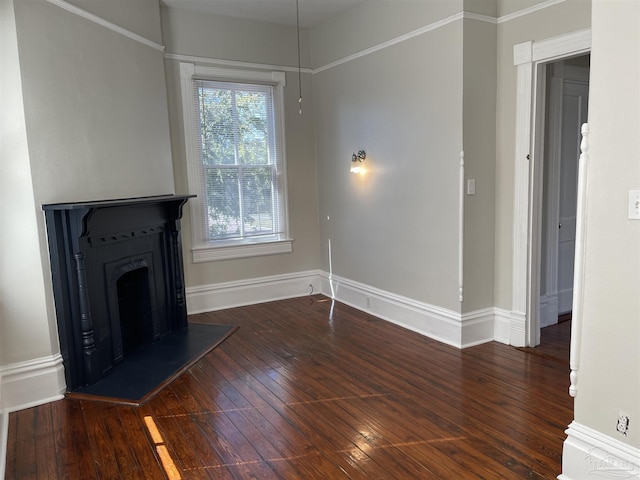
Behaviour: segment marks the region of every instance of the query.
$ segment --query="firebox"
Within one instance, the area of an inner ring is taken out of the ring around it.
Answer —
[[[93,384],[105,376],[132,351],[141,346],[157,341],[166,335],[187,328],[187,320],[180,229],[180,221],[183,206],[191,196],[166,195],[160,196],[113,200],[50,204],[43,205],[48,234],[53,286],[60,344],[68,390]]]

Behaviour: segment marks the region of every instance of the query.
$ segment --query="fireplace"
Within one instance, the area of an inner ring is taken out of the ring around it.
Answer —
[[[53,285],[60,344],[68,390],[93,384],[103,378],[137,348],[187,328],[187,323],[180,229],[180,221],[183,206],[191,196],[166,195],[151,197],[43,205],[47,226]]]

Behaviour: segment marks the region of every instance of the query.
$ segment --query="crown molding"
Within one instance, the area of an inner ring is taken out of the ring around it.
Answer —
[[[464,19],[468,19],[475,20],[491,24],[497,24],[498,22],[498,18],[491,16],[470,12],[463,12],[463,17]]]
[[[531,14],[557,4],[565,2],[567,0],[548,0],[541,3],[512,13],[507,15],[502,16],[496,19],[498,24],[504,23],[515,19],[524,16]]]
[[[98,16],[76,6],[64,0],[45,0],[49,3],[110,30],[144,45],[160,51],[164,51],[164,46],[142,36],[104,19]]]
[[[315,74],[349,62],[384,49],[414,38],[428,32],[435,30],[460,20],[474,20],[496,25],[539,11],[557,4],[565,2],[567,0],[548,0],[537,5],[500,17],[496,17],[469,12],[459,12],[443,19],[429,24],[412,31],[376,45],[339,59],[322,66],[313,69],[310,73]]]
[[[298,73],[298,67],[278,65],[265,64],[249,62],[228,60],[196,56],[185,55],[172,53],[165,53],[165,59],[191,63],[195,64],[227,67],[232,67],[248,69],[278,71]],[[308,68],[300,68],[301,73],[311,74],[312,70]]]

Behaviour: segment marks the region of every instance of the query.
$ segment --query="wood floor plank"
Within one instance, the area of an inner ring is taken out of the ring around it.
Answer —
[[[6,480],[10,480],[15,479],[17,471],[16,462],[16,450],[18,435],[18,419],[17,412],[8,416],[7,436],[8,440],[6,448],[5,473]]]
[[[152,450],[158,468],[163,473],[157,478],[167,478],[171,480],[186,478],[184,464],[177,454],[185,449],[189,455],[193,455],[193,449],[188,446],[181,433],[179,427],[175,426],[174,418],[170,416],[166,417],[168,425],[164,425],[155,413],[156,409],[164,413],[164,403],[160,398],[165,391],[155,397],[150,402],[134,409],[136,414],[142,426],[139,431],[142,438],[137,441],[141,445],[147,442]],[[201,476],[195,475],[192,477],[205,480],[211,478],[203,471]],[[167,437],[167,430],[171,430],[177,438],[172,438],[170,442]],[[198,463],[194,458],[193,463]]]
[[[347,438],[336,430],[332,422],[323,422],[318,426],[311,420],[299,416],[288,407],[259,381],[252,377],[247,376],[236,383],[237,388],[258,405],[262,405],[261,412],[268,412],[273,419],[273,411],[277,412],[277,415],[288,420],[296,431],[315,446],[319,452],[335,452],[337,443],[342,443],[343,447],[354,447],[353,443]],[[236,377],[235,372],[241,370],[241,366],[235,366],[233,358],[227,356],[219,351],[217,355],[220,361],[212,364],[232,381]],[[349,459],[336,455],[337,460],[344,463],[336,465],[340,468],[346,470],[350,466]],[[385,478],[393,478],[390,473],[378,467],[378,471],[383,472]],[[364,452],[359,452],[363,458],[366,458],[366,464],[370,460]],[[265,408],[265,403],[270,406]]]
[[[145,475],[144,471],[140,466],[132,448],[133,444],[131,438],[133,431],[130,425],[124,426],[119,415],[122,407],[113,407],[105,409],[104,421],[104,426],[107,432],[112,445],[119,471],[123,478],[134,480],[145,480]]]
[[[93,480],[98,478],[98,464],[93,458],[91,446],[89,438],[89,431],[85,423],[85,419],[81,402],[77,400],[68,400],[66,399],[62,401],[66,404],[68,415],[68,421],[65,426],[71,430],[71,435],[73,439],[74,451],[79,473],[79,479],[86,480]]]
[[[15,461],[16,479],[36,479],[37,471],[35,437],[35,417],[37,409],[32,408],[17,412],[17,435]]]
[[[284,458],[294,458],[309,455],[315,455],[319,453],[316,447],[303,436],[288,419],[250,388],[244,388],[245,396],[241,393],[219,375],[215,375],[217,382],[225,384],[224,389],[225,395],[233,402],[233,406],[226,411],[241,411],[253,424],[257,428],[269,435],[270,441],[278,451],[280,456]],[[203,373],[214,374],[218,372],[207,362],[202,372],[202,381],[206,382],[210,378]]]
[[[58,478],[64,480],[73,480],[81,477],[78,466],[78,460],[75,454],[74,440],[71,429],[67,428],[71,419],[70,404],[64,401],[55,401],[50,403],[52,420],[53,438],[53,444],[55,448],[57,475],[50,478]]]
[[[263,437],[260,431],[244,420],[238,410],[223,410],[210,398],[200,401],[205,398],[202,394],[198,395],[199,386],[194,377],[185,376],[172,387],[187,413],[188,411],[191,419],[200,431],[206,432],[212,446],[219,456],[222,464],[235,476],[245,477],[246,472],[245,463],[248,462],[261,470],[262,478],[272,478],[273,474],[270,469],[263,464],[263,459],[279,455],[267,439]]]
[[[81,406],[84,417],[84,425],[88,435],[89,443],[92,456],[95,463],[99,479],[110,480],[123,480],[118,462],[117,453],[114,447],[114,443],[111,439],[107,425],[108,418],[112,416],[114,407],[111,405],[104,405],[94,402],[86,402],[82,401]]]
[[[560,472],[564,430],[573,418],[573,400],[567,395],[568,371],[564,358],[569,346],[570,321],[543,332],[551,345],[542,350],[518,349],[493,342],[460,350],[419,335],[318,295],[194,315],[191,322],[239,325],[235,333],[141,407],[117,406],[96,401],[67,399],[9,414],[6,479],[142,479],[193,480],[295,479],[406,480],[555,478]]]
[[[209,441],[201,436],[201,433],[188,414],[182,407],[170,386],[155,397],[153,401],[143,407],[145,417],[149,417],[148,421],[156,427],[177,469],[181,472],[191,471],[193,476],[197,473],[204,478],[210,478],[207,468],[211,466],[219,466],[222,462],[217,453],[211,446]]]
[[[57,477],[57,458],[55,452],[55,448],[53,430],[52,411],[50,404],[46,404],[40,408],[35,410],[35,422],[36,474],[37,480],[45,480]]]
[[[120,406],[117,411],[122,431],[127,437],[130,448],[141,473],[143,478],[149,480],[162,479],[166,477],[166,473],[158,462],[158,454],[154,447],[148,440],[145,433],[144,419],[140,417],[138,407]]]

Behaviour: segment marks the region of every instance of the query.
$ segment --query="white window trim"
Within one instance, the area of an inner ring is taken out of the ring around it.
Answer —
[[[289,234],[286,171],[286,147],[284,126],[284,99],[285,73],[277,71],[265,71],[245,70],[205,66],[181,62],[180,67],[182,103],[188,183],[190,193],[198,195],[189,201],[192,239],[192,261],[196,263],[268,255],[292,252],[292,240]],[[277,131],[281,141],[282,169],[286,179],[282,183],[282,190],[284,213],[284,234],[260,238],[245,239],[234,241],[203,242],[199,240],[205,238],[201,223],[197,220],[201,215],[204,200],[198,189],[198,172],[200,161],[196,145],[198,131],[193,110],[193,77],[200,79],[222,80],[238,82],[258,82],[275,84],[274,102],[278,102],[277,108],[281,115],[276,115]]]

